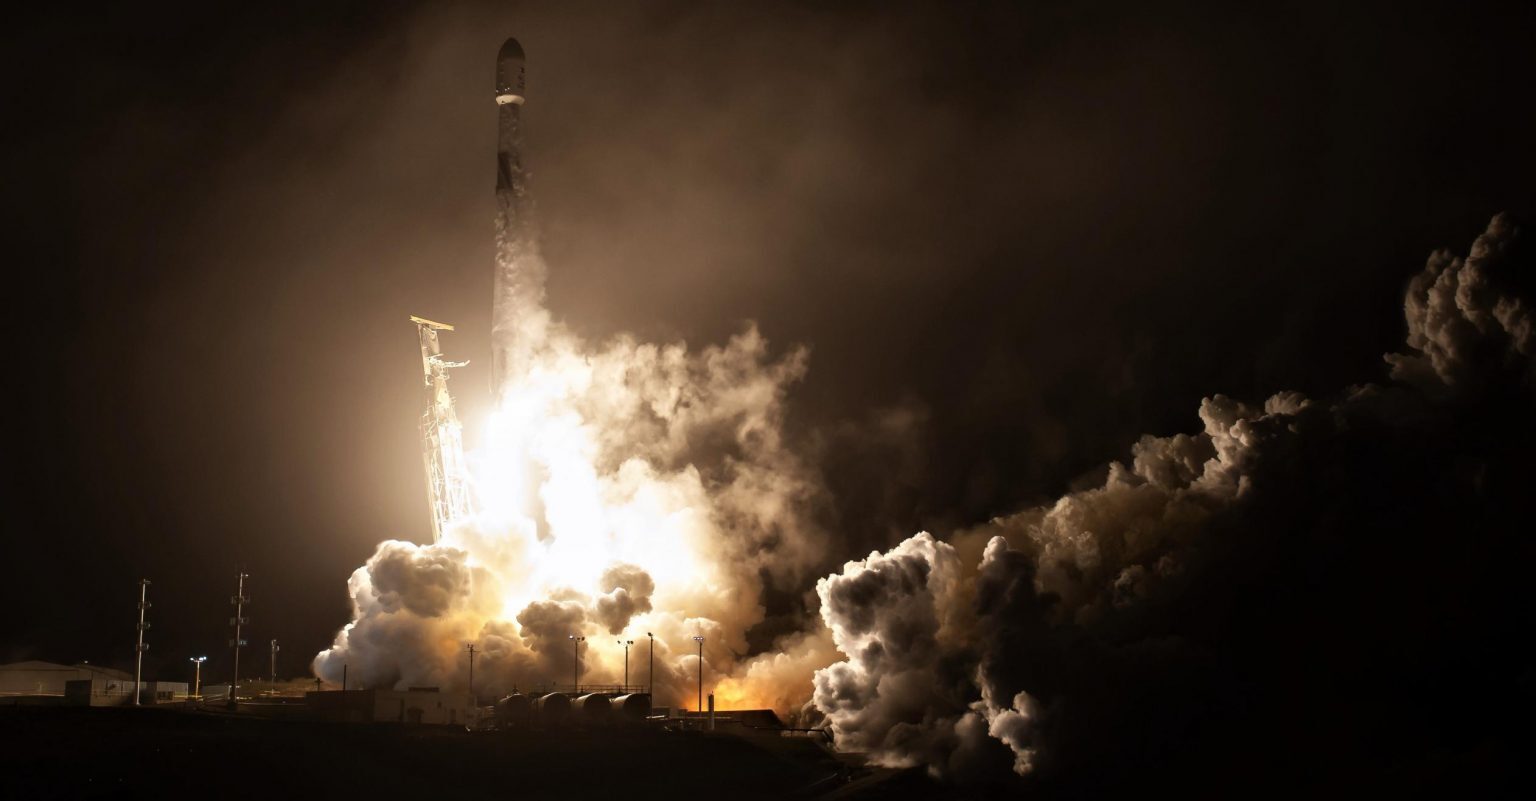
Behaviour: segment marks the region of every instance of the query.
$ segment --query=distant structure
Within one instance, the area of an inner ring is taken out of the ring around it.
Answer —
[[[432,725],[473,726],[478,724],[477,711],[471,698],[451,693],[440,693],[436,687],[413,687],[404,690],[366,689],[361,690],[308,692],[305,697],[308,713],[312,719],[335,722],[354,722],[358,723],[389,722]]]
[[[463,446],[462,427],[457,418],[452,397],[447,386],[450,369],[463,366],[468,362],[450,362],[441,357],[438,331],[454,331],[453,326],[412,315],[411,321],[417,325],[422,359],[425,410],[420,421],[424,463],[434,542],[438,541],[449,524],[472,514],[471,498]]]
[[[189,687],[185,682],[136,681],[134,675],[125,671],[89,664],[64,665],[40,661],[27,661],[0,665],[0,706],[31,705],[118,706],[140,703],[149,704],[186,701]]]
[[[145,619],[147,609],[151,606],[147,599],[147,587],[151,582],[147,579],[142,579],[139,583],[141,591],[140,600],[138,604],[139,618],[137,628],[138,635],[135,659],[134,690],[133,705],[140,706],[143,693],[142,682],[142,665],[143,653],[150,647],[144,641],[144,635],[149,626]]]
[[[0,696],[61,696],[65,694],[67,682],[78,680],[99,680],[104,683],[112,683],[112,689],[127,698],[132,692],[135,677],[124,671],[85,663],[66,665],[34,660],[0,665]]]
[[[235,709],[238,689],[240,648],[248,644],[241,636],[242,627],[250,622],[243,614],[244,606],[250,603],[250,598],[245,594],[244,580],[250,576],[242,572],[238,573],[237,592],[230,600],[235,609],[235,615],[229,619],[229,624],[233,629],[233,636],[228,642],[233,651],[233,670],[231,678],[228,705]]]

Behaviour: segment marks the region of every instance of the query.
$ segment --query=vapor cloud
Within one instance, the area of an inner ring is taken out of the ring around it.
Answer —
[[[1444,249],[1433,254],[1423,270],[1412,278],[1405,303],[1410,353],[1388,355],[1394,379],[1420,384],[1437,383],[1452,386],[1463,384],[1488,371],[1489,365],[1528,364],[1536,343],[1536,329],[1529,300],[1516,294],[1515,281],[1530,277],[1516,274],[1509,255],[1518,238],[1518,230],[1510,217],[1499,214],[1476,240],[1465,260]]]
[[[1313,727],[1298,708],[1318,709],[1334,738],[1375,738],[1376,743],[1445,736],[1444,721],[1405,720],[1399,692],[1419,681],[1456,682],[1495,663],[1482,651],[1457,651],[1469,631],[1499,630],[1530,611],[1494,556],[1528,555],[1529,544],[1505,530],[1500,515],[1524,506],[1518,442],[1530,442],[1531,325],[1528,299],[1518,295],[1517,227],[1503,216],[1495,218],[1464,260],[1438,252],[1406,290],[1407,350],[1387,357],[1397,384],[1355,386],[1327,403],[1284,391],[1255,406],[1216,394],[1200,402],[1198,433],[1143,437],[1132,446],[1130,463],[1112,462],[1101,485],[956,533],[947,544],[924,532],[819,582],[822,615],[844,660],[816,672],[814,702],[841,747],[867,752],[881,765],[926,766],[933,775],[955,779],[995,778],[999,765],[1043,782],[1071,779],[1078,790],[1155,776],[1198,744],[1209,751],[1227,737],[1246,737],[1245,753],[1295,753],[1296,743],[1277,743]],[[1420,578],[1396,572],[1396,564],[1438,564],[1433,602],[1420,595]],[[1515,693],[1507,673],[1478,676]],[[1478,666],[1431,669],[1448,659],[1468,659]],[[1444,559],[1446,547],[1463,549],[1468,557]]]

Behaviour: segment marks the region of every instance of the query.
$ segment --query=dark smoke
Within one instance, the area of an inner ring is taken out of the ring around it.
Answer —
[[[651,597],[656,585],[649,575],[637,566],[629,565],[617,565],[608,569],[600,579],[600,589],[605,593],[595,601],[596,615],[611,634],[619,634],[635,614],[651,611]]]
[[[1327,403],[1283,392],[1256,406],[1213,395],[1200,405],[1201,432],[1138,440],[1129,466],[1113,463],[1103,484],[958,534],[950,546],[923,534],[821,582],[822,613],[847,660],[817,673],[815,702],[840,742],[892,765],[922,765],[946,780],[996,782],[1009,768],[1037,791],[1087,796],[1136,788],[1182,789],[1204,794],[1255,786],[1277,791],[1349,787],[1493,786],[1511,779],[1536,694],[1536,674],[1520,655],[1536,609],[1525,588],[1533,554],[1530,455],[1536,436],[1531,375],[1530,250],[1512,219],[1495,217],[1464,261],[1438,252],[1406,291],[1407,349],[1388,356],[1395,384],[1354,386]]]

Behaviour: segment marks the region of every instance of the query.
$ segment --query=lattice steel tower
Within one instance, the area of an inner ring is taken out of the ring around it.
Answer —
[[[411,320],[417,325],[422,356],[425,411],[420,419],[425,473],[432,520],[434,542],[440,539],[448,524],[472,514],[472,504],[463,446],[462,427],[457,418],[452,397],[448,389],[449,369],[464,366],[468,362],[451,362],[442,358],[438,337],[438,331],[454,331],[453,326],[413,316]]]

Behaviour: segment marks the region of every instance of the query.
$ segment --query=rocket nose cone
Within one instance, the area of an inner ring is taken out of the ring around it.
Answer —
[[[511,96],[522,98],[525,94],[525,53],[515,38],[509,38],[503,44],[498,52],[497,63],[497,97]]]
[[[498,62],[505,62],[510,59],[514,59],[520,62],[525,58],[525,54],[518,41],[514,38],[508,38],[501,47],[498,54]]]

